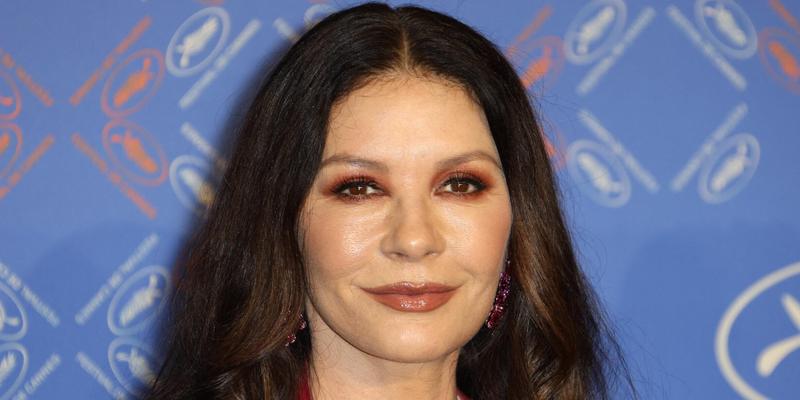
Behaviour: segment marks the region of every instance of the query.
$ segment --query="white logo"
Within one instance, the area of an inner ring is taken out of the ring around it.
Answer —
[[[108,350],[108,359],[113,373],[122,386],[129,392],[135,395],[143,395],[143,389],[151,386],[155,379],[157,371],[157,364],[152,352],[148,346],[136,339],[128,337],[119,337],[112,341]]]
[[[695,17],[698,25],[706,36],[723,52],[733,58],[742,59],[752,56],[757,49],[758,40],[756,31],[751,20],[741,7],[732,0],[697,0],[695,4]]]
[[[0,346],[0,400],[7,400],[21,383],[24,377],[28,367],[28,355],[26,349],[21,345],[17,343],[5,343]]]
[[[142,329],[156,318],[166,303],[169,287],[169,272],[162,266],[150,266],[140,270],[129,278],[118,290],[112,299],[109,308],[107,318],[109,328],[116,336],[129,335]]]
[[[173,189],[180,202],[185,206],[199,215],[204,215],[204,214],[213,201],[216,189],[216,182],[213,181],[214,177],[209,163],[202,159],[188,155],[182,155],[173,160],[170,166],[170,181]]]
[[[567,156],[568,169],[573,178],[584,192],[597,202],[608,207],[620,207],[628,202],[631,192],[631,185],[630,180],[622,164],[614,154],[602,145],[588,140],[578,140],[569,145]]]
[[[10,288],[0,282],[0,340],[7,341],[15,341],[20,339],[27,333],[27,318],[23,308],[20,302]]]
[[[626,7],[622,0],[595,0],[583,7],[570,24],[564,39],[564,50],[567,59],[576,64],[584,64],[589,63],[597,59],[607,51],[621,38],[626,18]]]
[[[181,24],[169,42],[166,53],[166,60],[167,70],[173,75],[179,77],[189,76],[205,68],[221,51],[228,37],[230,26],[229,16],[225,10],[219,7],[210,7],[201,10],[191,16]]]
[[[744,188],[753,175],[759,163],[760,153],[759,143],[752,134],[742,133],[730,137],[719,145],[716,152],[705,164],[700,174],[698,182],[698,190],[702,199],[709,203],[721,203],[731,198]]]
[[[755,389],[740,375],[733,363],[730,355],[729,340],[732,328],[743,311],[766,291],[796,276],[800,276],[800,261],[773,272],[754,283],[738,296],[725,312],[717,328],[715,343],[715,351],[718,364],[725,378],[729,383],[740,395],[749,400],[767,400],[766,396]],[[766,345],[759,351],[754,362],[754,369],[760,377],[770,377],[785,359],[791,355],[800,356],[800,305],[796,297],[788,293],[782,293],[781,302],[786,316],[795,329],[791,334]]]

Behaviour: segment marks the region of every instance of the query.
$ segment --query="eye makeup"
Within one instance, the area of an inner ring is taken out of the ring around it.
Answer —
[[[380,187],[372,177],[368,175],[354,175],[338,180],[332,187],[330,191],[332,194],[345,201],[360,201],[377,196],[381,196],[385,194]],[[442,184],[441,187],[459,190],[470,190],[469,185],[475,188],[471,191],[466,192],[460,191],[448,191],[446,190],[442,193],[460,198],[469,198],[479,196],[490,186],[474,174],[463,170],[457,170],[452,172]],[[366,193],[371,188],[380,193]],[[357,189],[356,193],[350,192],[346,192],[352,189]]]

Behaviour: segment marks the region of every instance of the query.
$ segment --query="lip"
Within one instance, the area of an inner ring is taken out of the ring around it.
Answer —
[[[405,282],[398,282],[392,284],[376,287],[363,289],[374,299],[378,302],[397,311],[410,312],[426,312],[434,310],[445,304],[455,293],[456,287],[430,282],[419,283]]]

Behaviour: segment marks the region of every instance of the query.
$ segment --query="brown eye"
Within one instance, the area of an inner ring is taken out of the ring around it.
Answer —
[[[347,187],[345,188],[346,194],[355,196],[368,195],[369,193],[368,192],[370,188],[370,186],[361,184],[354,184]]]
[[[374,181],[363,179],[356,179],[347,181],[337,186],[333,191],[337,195],[343,198],[350,199],[359,199],[369,197],[375,194],[379,191]]]
[[[472,195],[485,189],[486,185],[480,181],[466,176],[458,176],[450,179],[445,183],[444,187],[449,187],[451,192],[457,195]],[[469,187],[475,188],[473,190]]]

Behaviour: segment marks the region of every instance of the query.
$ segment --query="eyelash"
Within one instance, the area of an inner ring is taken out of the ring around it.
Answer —
[[[345,190],[355,187],[368,186],[374,189],[379,189],[375,182],[371,177],[363,175],[350,177],[343,180],[334,186],[332,192],[340,198],[346,201],[359,201],[376,196],[380,196],[382,194],[369,194],[353,195],[341,193]],[[464,171],[457,171],[444,182],[445,187],[452,184],[464,183],[472,185],[476,188],[474,191],[467,193],[449,192],[453,195],[462,198],[474,197],[480,194],[488,187],[485,183],[474,175]]]

